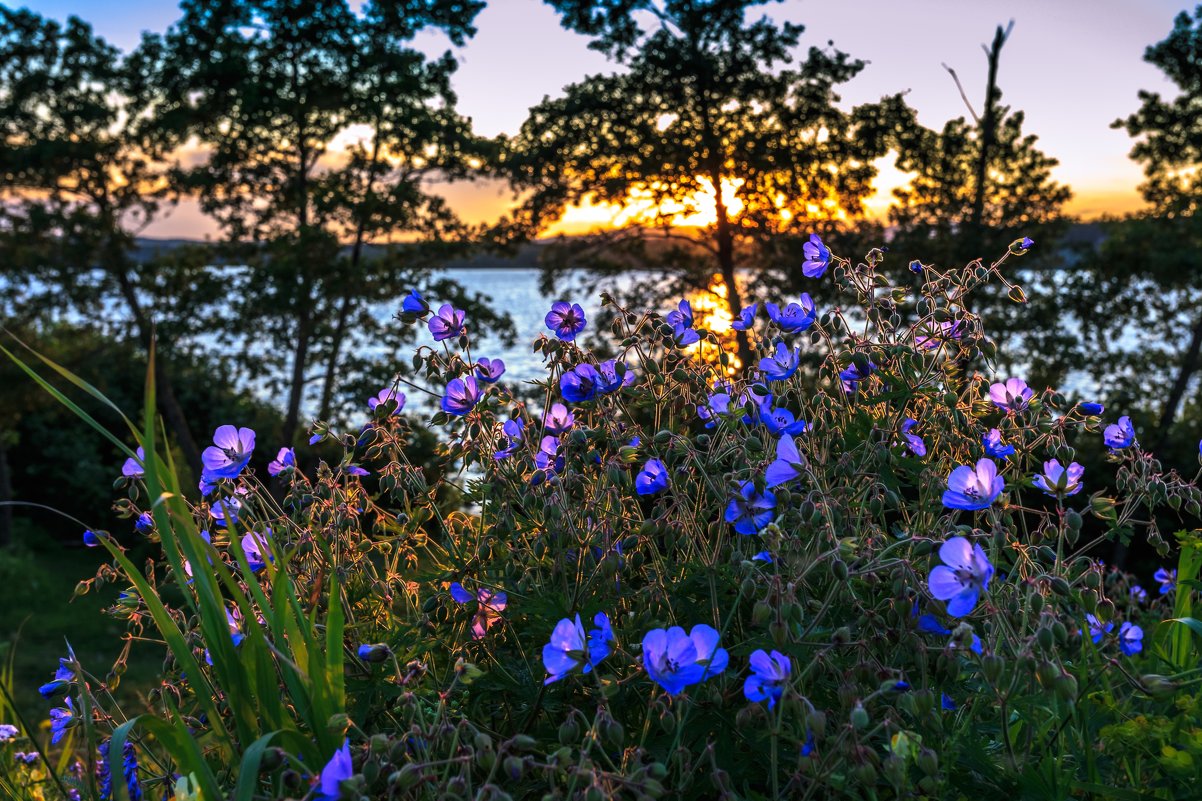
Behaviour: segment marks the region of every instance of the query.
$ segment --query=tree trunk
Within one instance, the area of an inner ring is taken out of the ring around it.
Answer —
[[[13,499],[10,465],[8,459],[8,446],[6,436],[7,432],[0,431],[0,549],[9,547],[13,540],[13,522],[12,507],[9,505]]]
[[[1199,357],[1202,353],[1202,316],[1200,316],[1193,328],[1190,342],[1183,357],[1174,382],[1165,403],[1157,426],[1154,444],[1152,449],[1154,452],[1160,450],[1166,442],[1171,428],[1190,382],[1199,367]]]
[[[160,353],[155,372],[158,404],[170,429],[175,436],[187,464],[195,476],[199,476],[202,470],[200,450],[190,430],[186,416],[176,397],[171,379],[169,361]],[[136,292],[123,267],[114,267],[109,269],[116,279],[121,293],[129,308],[140,337],[148,353],[155,335],[152,324],[143,311]]]
[[[288,446],[292,446],[296,430],[299,424],[300,408],[304,390],[305,380],[304,376],[311,336],[311,323],[306,304],[298,317],[297,336],[286,415],[282,431],[282,442]]]
[[[715,186],[716,200],[718,260],[722,276],[727,292],[727,303],[733,321],[738,319],[743,307],[740,293],[737,284],[733,248],[733,238],[725,204],[721,197],[720,182],[720,175],[715,172],[712,177]],[[746,331],[736,331],[736,337],[739,359],[743,368],[747,370],[751,365],[752,357],[749,340]]]

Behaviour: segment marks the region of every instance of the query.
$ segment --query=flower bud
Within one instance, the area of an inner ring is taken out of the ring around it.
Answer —
[[[861,702],[857,702],[850,715],[850,724],[857,730],[863,730],[870,724],[870,718],[868,713],[864,708]]]
[[[992,653],[984,656],[981,661],[981,666],[982,672],[986,679],[992,684],[996,684],[1001,676],[1005,666],[1003,658],[997,654]]]
[[[369,663],[380,663],[388,660],[393,655],[390,649],[386,644],[380,643],[374,644],[361,644],[358,648],[358,656],[360,660]]]

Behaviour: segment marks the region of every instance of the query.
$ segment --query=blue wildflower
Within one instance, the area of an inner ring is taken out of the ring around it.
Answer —
[[[808,430],[809,426],[805,420],[798,420],[791,411],[782,407],[762,408],[760,414],[760,421],[773,435],[788,435],[793,436],[801,434]]]
[[[925,613],[918,618],[917,628],[920,632],[942,636],[947,636],[953,633],[951,630],[943,626],[933,614]]]
[[[349,739],[345,739],[341,748],[337,750],[323,768],[320,775],[318,801],[338,801],[341,797],[341,784],[353,776],[353,765],[349,745]]]
[[[776,504],[775,494],[768,490],[758,493],[753,482],[745,481],[740,487],[738,495],[729,502],[725,512],[725,521],[733,524],[736,532],[745,535],[751,535],[756,533],[772,521]]]
[[[19,730],[14,726],[10,724],[0,724],[0,742],[4,742],[16,738],[19,734]]]
[[[60,658],[58,667],[51,681],[41,686],[38,691],[43,697],[49,699],[65,693],[75,679],[75,673],[73,667],[73,661],[69,658]]]
[[[957,705],[951,697],[945,692],[941,692],[941,708],[945,711],[953,711],[957,709]]]
[[[926,455],[927,449],[925,442],[920,436],[911,433],[911,431],[917,424],[917,420],[908,417],[903,423],[901,429],[902,436],[906,441],[908,447],[913,454],[918,457],[922,457]]]
[[[1136,442],[1136,436],[1133,424],[1129,416],[1121,416],[1116,424],[1108,425],[1103,431],[1104,444],[1112,451],[1128,448]]]
[[[1144,635],[1142,628],[1127,621],[1125,621],[1120,628],[1118,640],[1120,649],[1122,653],[1128,656],[1132,656],[1142,650],[1142,643]]]
[[[462,378],[456,378],[448,382],[440,405],[443,411],[454,416],[463,416],[469,413],[479,401],[481,394],[479,384],[474,376],[469,375]]]
[[[268,473],[273,476],[276,476],[283,472],[296,466],[296,460],[295,449],[288,447],[282,447],[277,454],[276,458],[267,465]]]
[[[574,415],[563,403],[555,402],[544,416],[543,423],[544,429],[548,434],[561,435],[566,433],[574,427]]]
[[[597,367],[597,373],[599,377],[597,384],[597,391],[602,394],[608,394],[631,384],[635,382],[635,376],[625,362],[611,359],[600,363]]]
[[[690,303],[683,299],[679,301],[678,309],[668,313],[665,320],[673,329],[674,339],[678,347],[687,347],[698,342],[701,338],[701,334],[694,329],[694,318]]]
[[[455,601],[463,605],[474,600],[476,604],[476,610],[473,616],[472,631],[474,640],[484,638],[489,628],[503,618],[501,614],[507,607],[507,593],[503,591],[498,591],[485,587],[478,587],[474,596],[463,587],[461,583],[455,582],[450,585],[450,594]]]
[[[961,617],[971,612],[981,595],[986,589],[994,570],[985,553],[978,544],[970,543],[965,537],[955,537],[946,541],[940,548],[939,557],[944,564],[933,568],[927,580],[932,596],[938,600],[947,601],[947,613],[954,617]]]
[[[65,707],[54,708],[49,711],[51,723],[51,744],[58,744],[66,734],[68,730],[78,724],[79,720],[71,698],[67,697]]]
[[[510,457],[522,443],[524,438],[525,422],[520,418],[515,418],[506,421],[502,426],[502,433],[507,439],[505,447],[495,452],[494,459],[501,460]]]
[[[1010,378],[1005,381],[992,384],[989,390],[989,397],[995,405],[1011,413],[1026,409],[1034,395],[1033,390],[1020,378]]]
[[[682,627],[650,630],[644,637],[642,644],[643,663],[648,675],[670,695],[677,695],[687,687],[719,674],[726,669],[729,659],[725,649],[718,647],[720,632],[705,624],[698,624],[687,634]]]
[[[1147,591],[1138,585],[1133,585],[1129,590],[1129,595],[1132,601],[1138,604],[1146,602],[1148,598]]]
[[[778,342],[772,356],[764,357],[759,363],[759,368],[767,380],[782,381],[789,379],[796,373],[800,365],[800,348],[795,348],[792,352],[784,342]]]
[[[1061,465],[1058,460],[1052,459],[1044,462],[1044,472],[1034,477],[1033,481],[1034,485],[1046,494],[1057,497],[1066,497],[1077,493],[1081,488],[1081,481],[1084,471],[1084,467],[1074,461],[1066,468]]]
[[[983,437],[983,443],[986,454],[991,457],[1000,459],[1004,459],[1014,454],[1016,450],[1014,446],[1003,443],[1001,432],[995,428],[989,430]]]
[[[817,234],[811,234],[809,241],[803,245],[803,253],[805,260],[802,267],[803,274],[810,278],[821,278],[831,262],[831,252]]]
[[[360,644],[357,650],[357,655],[360,660],[369,663],[380,663],[388,660],[393,655],[391,650],[385,643],[375,643],[373,644]]]
[[[1005,488],[1005,481],[997,472],[996,465],[988,459],[980,459],[975,466],[965,465],[955,468],[948,477],[948,489],[943,495],[942,501],[945,507],[967,511],[982,510],[991,506]]]
[[[751,558],[751,561],[760,561],[769,564],[773,564],[774,560],[770,552],[766,550],[754,554]]]
[[[498,359],[490,360],[486,358],[481,358],[478,362],[476,368],[476,375],[483,381],[487,383],[495,383],[505,374],[506,367],[502,359]]]
[[[876,364],[870,361],[863,367],[854,362],[845,369],[840,372],[839,377],[842,383],[844,390],[847,394],[852,394],[858,390],[859,383],[867,379],[877,368]]]
[[[82,538],[83,542],[86,547],[96,547],[100,546],[100,539],[106,535],[96,532],[90,529],[86,529],[83,533]]]
[[[562,341],[573,341],[579,333],[583,331],[586,326],[586,320],[583,308],[578,304],[570,304],[562,300],[553,304],[550,310],[545,317],[545,325]]]
[[[1105,408],[1103,404],[1094,402],[1082,402],[1078,404],[1083,413],[1092,416],[1097,416],[1102,414]]]
[[[559,621],[542,651],[543,662],[548,675],[543,684],[553,683],[576,671],[587,674],[611,653],[614,635],[606,613],[598,613],[594,618],[595,627],[586,634],[579,615],[575,614],[575,619],[564,618]]]
[[[737,331],[746,331],[753,327],[755,318],[758,312],[759,305],[758,302],[742,308],[737,319],[732,322],[731,327]]]
[[[142,478],[144,475],[144,469],[145,457],[143,449],[140,445],[136,450],[136,457],[129,457],[125,461],[122,468],[122,475],[128,478]]]
[[[804,463],[793,438],[789,436],[782,436],[777,440],[776,458],[767,468],[765,476],[765,483],[769,489],[792,481],[800,477]]]
[[[635,487],[638,494],[643,495],[653,495],[668,489],[669,481],[667,468],[661,460],[653,458],[646,462],[643,470],[639,472],[635,479]]]
[[[1092,642],[1096,644],[1100,642],[1103,637],[1113,629],[1113,623],[1100,621],[1094,614],[1086,614],[1086,620]]]
[[[587,363],[582,363],[562,374],[560,380],[561,393],[566,401],[578,403],[591,401],[597,396],[602,378],[595,367]]]
[[[265,567],[268,562],[275,561],[266,535],[270,532],[249,532],[241,538],[240,544],[252,572],[257,572]]]
[[[442,341],[460,336],[464,330],[465,311],[454,308],[451,304],[444,304],[439,309],[437,313],[428,320],[427,326],[435,341]]]
[[[767,701],[770,711],[780,699],[791,674],[791,662],[787,656],[773,649],[770,655],[760,648],[751,654],[749,662],[752,672],[745,681],[743,691],[748,701],[755,702]]]
[[[1175,589],[1177,576],[1177,569],[1169,571],[1162,567],[1155,572],[1153,577],[1160,585],[1159,590],[1159,594],[1163,595],[1168,593]]]
[[[816,306],[809,293],[802,293],[799,303],[790,303],[783,310],[773,303],[767,303],[765,307],[770,319],[779,326],[782,330],[793,333],[805,331],[815,323],[817,318]]]
[[[214,445],[206,448],[201,455],[205,473],[212,478],[236,479],[249,462],[255,443],[255,432],[247,427],[237,428],[232,425],[222,425],[215,430],[213,438]]]
[[[152,531],[154,527],[154,522],[151,513],[143,511],[138,517],[135,522],[135,531],[141,534],[146,534]]]
[[[422,315],[429,312],[430,308],[428,303],[424,299],[418,290],[414,289],[402,300],[402,311],[406,313],[413,314]]]
[[[380,390],[376,395],[368,400],[368,406],[373,412],[382,407],[385,409],[391,408],[390,415],[394,415],[399,414],[404,407],[406,400],[405,394],[400,392],[394,388],[391,387]]]

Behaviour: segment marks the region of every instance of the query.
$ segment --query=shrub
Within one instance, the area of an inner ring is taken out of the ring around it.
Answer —
[[[918,798],[1114,796],[1176,798],[1191,794],[1202,753],[1198,620],[1190,613],[1202,551],[1197,484],[1161,466],[1124,424],[1104,433],[1104,410],[1013,379],[993,383],[961,367],[996,352],[964,298],[1032,245],[1023,239],[996,263],[943,272],[914,263],[918,279],[889,283],[879,250],[858,264],[833,256],[806,272],[834,282],[848,308],[755,307],[737,323],[753,332],[761,362],[737,369],[728,337],[704,330],[686,302],[666,316],[616,308],[613,336],[619,358],[600,362],[575,339],[584,323],[566,303],[534,346],[547,365],[541,410],[515,400],[494,362],[477,369],[461,315],[411,294],[400,319],[432,322],[438,348],[420,347],[413,361],[441,406],[430,423],[442,432],[444,463],[461,465],[465,508],[446,511],[435,500],[446,494],[408,459],[410,439],[427,424],[405,416],[399,391],[430,391],[405,380],[374,397],[368,423],[357,433],[317,426],[313,440],[338,439],[344,457],[301,471],[294,452],[280,451],[266,478],[246,468],[255,433],[219,428],[199,501],[189,502],[157,437],[151,377],[144,420],[130,430],[146,456],[125,471],[123,508],[161,548],[161,558],[134,565],[113,535],[91,534],[114,558],[91,582],[129,585],[111,613],[127,621],[131,635],[165,642],[162,682],[139,717],[113,706],[110,692],[121,668],[100,677],[68,654],[45,694],[60,697],[51,732],[83,766],[60,774],[50,762],[4,767],[6,787],[27,787],[38,769],[66,793],[100,782],[114,797],[239,798]],[[1145,587],[1095,558],[1104,542],[1146,539],[1165,557],[1173,544],[1160,530],[1172,524],[1180,559]],[[1094,493],[1074,458],[1077,440],[1106,437],[1119,496]]]

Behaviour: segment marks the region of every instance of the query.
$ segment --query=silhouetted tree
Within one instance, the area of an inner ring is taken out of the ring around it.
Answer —
[[[1198,255],[1202,248],[1202,84],[1202,4],[1191,14],[1183,12],[1177,16],[1168,37],[1146,49],[1144,60],[1160,69],[1179,89],[1176,98],[1164,99],[1159,93],[1140,91],[1141,109],[1114,124],[1138,140],[1130,157],[1143,164],[1146,180],[1140,191],[1152,206],[1154,217],[1130,224],[1104,246],[1103,257],[1115,272],[1124,269],[1134,274],[1129,285],[1142,304],[1159,312],[1150,323],[1156,330],[1161,353],[1160,375],[1169,378],[1153,440],[1155,446],[1162,445],[1196,379],[1202,359],[1202,262]]]
[[[578,242],[596,266],[599,249],[622,243],[632,247],[629,257],[610,260],[609,269],[654,266],[675,280],[642,282],[637,291],[662,294],[709,289],[712,274],[720,274],[730,315],[737,316],[743,304],[739,272],[781,266],[779,239],[808,234],[814,225],[859,215],[877,171],[871,161],[887,151],[888,134],[911,118],[899,98],[845,112],[838,108],[835,87],[856,75],[865,64],[837,50],[812,48],[800,62],[792,59],[804,27],[749,15],[768,0],[633,0],[616,4],[599,0],[547,0],[562,16],[563,26],[593,39],[590,45],[622,67],[619,72],[588,77],[532,108],[519,134],[509,141],[503,168],[525,199],[512,222],[528,237],[548,229],[570,205],[589,201],[622,205],[639,202],[650,208],[620,231]],[[678,224],[705,213],[711,220],[692,229]],[[747,338],[739,334],[740,352],[747,359]],[[646,246],[654,236],[664,241],[656,248]]]

